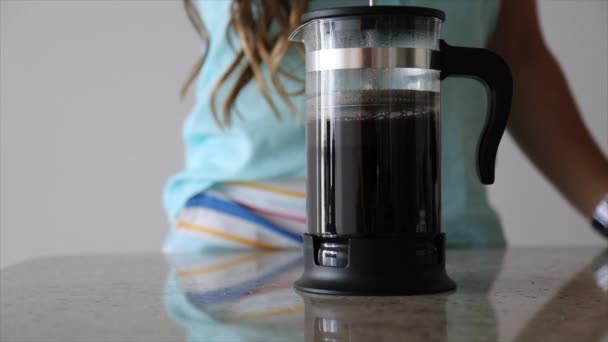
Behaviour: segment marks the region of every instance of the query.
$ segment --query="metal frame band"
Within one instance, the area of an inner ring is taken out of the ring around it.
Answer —
[[[379,68],[414,68],[440,70],[439,55],[439,51],[421,48],[373,47],[369,48],[350,48],[326,49],[308,52],[306,54],[306,72],[350,69]]]

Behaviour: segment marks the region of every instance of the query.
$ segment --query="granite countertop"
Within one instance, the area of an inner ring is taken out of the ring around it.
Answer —
[[[520,249],[468,251],[460,250],[448,251],[448,272],[458,285],[457,291],[436,295],[401,297],[336,297],[303,295],[293,292],[292,283],[302,272],[301,252],[259,252],[166,256],[158,255],[121,255],[56,257],[29,261],[0,270],[0,341],[227,341],[387,341],[410,340],[455,341],[608,341],[608,251],[590,248]]]

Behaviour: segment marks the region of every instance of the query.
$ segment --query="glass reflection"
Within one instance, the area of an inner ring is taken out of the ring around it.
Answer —
[[[482,272],[456,271],[452,272],[461,286],[457,292],[437,295],[402,297],[358,297],[316,296],[293,292],[292,283],[302,272],[301,252],[296,252],[225,253],[173,256],[169,257],[170,267],[166,292],[166,304],[171,318],[184,327],[189,341],[361,341],[373,339],[389,340],[410,339],[426,339],[446,341],[451,334],[471,334],[493,339],[496,335],[494,314],[488,298],[489,290],[502,262],[503,251],[492,251],[490,266],[476,265],[484,262],[470,253],[458,253],[458,263],[468,263]]]
[[[462,251],[457,252],[455,256],[459,264],[468,265],[466,270],[451,270],[450,273],[460,285],[456,292],[421,296],[393,297],[356,297],[324,296],[299,293],[304,298],[306,327],[305,336],[307,341],[359,341],[382,340],[390,341],[405,340],[422,340],[439,341],[462,340],[463,336],[468,340],[496,340],[496,322],[494,312],[488,296],[493,283],[502,266],[503,250],[484,251],[489,259],[480,259],[478,254]]]
[[[519,340],[600,340],[608,338],[608,295],[605,291],[608,250],[601,254],[589,249],[514,249],[505,256],[504,250],[464,251],[448,251],[449,273],[459,285],[455,292],[435,295],[400,297],[356,297],[322,296],[294,292],[292,285],[302,272],[301,252],[255,252],[207,253],[199,255],[178,255],[169,257],[170,270],[167,279],[165,295],[166,307],[171,318],[185,329],[188,341],[323,341],[412,340],[453,341]]]
[[[604,292],[608,294],[608,250],[605,250],[604,252],[598,255],[595,259],[593,263],[593,270],[597,286]]]
[[[304,309],[302,302],[292,290],[293,280],[301,274],[302,256],[299,252],[253,252],[209,253],[198,255],[175,255],[169,257],[170,269],[165,294],[166,307],[170,317],[187,330],[187,341],[286,341],[303,340],[302,313]]]

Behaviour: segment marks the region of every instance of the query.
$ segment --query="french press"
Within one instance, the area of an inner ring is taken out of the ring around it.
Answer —
[[[305,271],[294,287],[302,291],[325,294],[368,295],[397,295],[431,293],[452,290],[456,285],[445,273],[445,237],[441,231],[440,208],[441,185],[440,150],[440,80],[450,76],[474,77],[487,86],[489,108],[477,151],[477,171],[482,184],[493,184],[497,149],[507,123],[512,94],[512,80],[509,67],[502,59],[488,50],[450,46],[439,37],[445,13],[436,9],[399,6],[374,6],[370,7],[344,7],[306,12],[302,18],[302,25],[291,34],[290,40],[304,43],[306,52],[307,148],[307,232],[304,236]]]

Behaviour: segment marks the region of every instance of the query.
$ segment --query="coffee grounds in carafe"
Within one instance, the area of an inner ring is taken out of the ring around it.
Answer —
[[[405,235],[434,235],[440,231],[440,183],[438,119],[439,93],[407,90],[362,90],[336,93],[331,99],[324,97],[309,97],[307,132],[308,173],[307,186],[307,212],[309,232],[326,236]],[[319,105],[319,113],[314,113],[321,99],[332,105]]]

